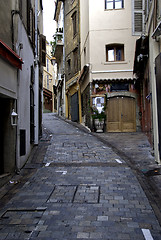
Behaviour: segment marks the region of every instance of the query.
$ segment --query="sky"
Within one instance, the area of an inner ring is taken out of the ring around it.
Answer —
[[[43,0],[43,21],[44,21],[43,25],[44,31],[44,35],[45,35],[48,42],[53,41],[53,36],[55,32],[55,21],[52,19],[54,19],[55,5],[54,0]]]

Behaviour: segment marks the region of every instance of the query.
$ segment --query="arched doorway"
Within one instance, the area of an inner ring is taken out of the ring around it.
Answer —
[[[136,130],[136,105],[135,100],[134,98],[121,96],[122,97],[116,97],[110,98],[108,99],[107,110],[107,132],[135,132]]]

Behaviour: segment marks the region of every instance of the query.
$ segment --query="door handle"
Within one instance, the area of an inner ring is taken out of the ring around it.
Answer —
[[[123,114],[121,112],[121,120],[123,118]]]

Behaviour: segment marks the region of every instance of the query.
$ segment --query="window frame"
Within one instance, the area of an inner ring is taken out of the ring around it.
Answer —
[[[141,34],[143,30],[144,22],[146,19],[146,15],[145,16],[145,20],[144,17],[144,12],[143,8],[144,4],[144,0],[132,0],[132,34],[135,36],[140,36],[140,34]],[[147,11],[145,7],[145,14],[146,14],[146,10]]]
[[[71,59],[68,59],[67,61],[67,65],[68,75],[72,74],[71,73]]]
[[[73,52],[73,68],[74,74],[78,72],[78,47],[74,49]]]
[[[105,46],[106,50],[106,62],[120,62],[125,61],[124,52],[124,44],[109,44]],[[114,50],[114,60],[109,60],[108,54],[109,52],[109,50]],[[121,60],[118,60],[117,57],[117,50],[121,50]]]
[[[124,7],[124,0],[105,0],[105,10],[112,10],[123,9]],[[116,8],[116,4],[117,2],[121,2],[122,7],[120,8]],[[112,3],[113,4],[113,8],[108,8],[107,5],[108,7],[108,3]]]
[[[77,11],[76,11],[72,14],[71,18],[72,18],[73,32],[73,39],[77,34]]]

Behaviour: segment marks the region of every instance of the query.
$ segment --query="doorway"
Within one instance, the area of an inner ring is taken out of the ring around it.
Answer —
[[[3,150],[4,146],[4,119],[1,115],[0,122],[0,174],[3,174],[4,172],[4,158],[3,154],[4,148]],[[4,103],[2,98],[0,98],[0,110],[3,114]]]
[[[78,122],[79,120],[79,109],[78,96],[78,92],[75,93],[75,94],[71,96],[71,120],[75,122]]]
[[[159,145],[159,150],[160,160],[161,158],[161,52],[157,57],[155,61],[156,69],[156,84],[157,100],[157,105],[158,121],[158,132],[159,142],[158,147]]]
[[[135,100],[134,98],[126,97],[113,97],[108,100],[107,111],[107,132],[135,132],[136,130],[136,105]]]

